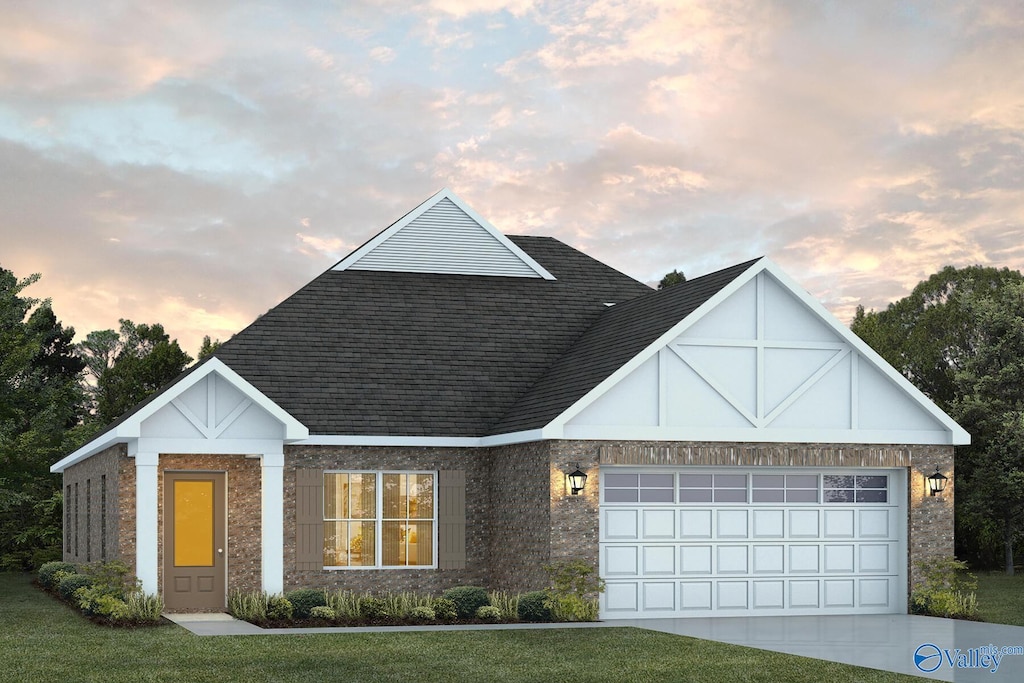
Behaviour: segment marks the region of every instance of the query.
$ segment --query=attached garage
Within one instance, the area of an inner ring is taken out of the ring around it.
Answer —
[[[600,571],[607,584],[601,608],[604,618],[902,613],[907,609],[907,469],[703,468],[601,468],[600,513]]]

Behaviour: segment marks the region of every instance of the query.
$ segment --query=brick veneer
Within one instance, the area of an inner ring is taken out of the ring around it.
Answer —
[[[124,446],[115,445],[67,469],[64,474],[64,490],[66,495],[69,485],[72,493],[70,498],[65,497],[64,534],[64,560],[68,562],[81,563],[120,559],[119,518],[120,489],[119,460],[124,452]],[[103,508],[103,476],[106,482],[105,503],[105,512]],[[76,484],[78,497],[75,501]]]
[[[491,531],[487,455],[482,449],[395,447],[290,446],[285,448],[284,487],[284,582],[286,590],[305,587],[370,591],[379,590],[437,592],[456,585],[488,585],[488,552]],[[295,468],[321,468],[327,470],[403,471],[418,470],[463,470],[466,475],[466,565],[464,569],[348,569],[301,571],[296,568]]]
[[[949,446],[619,442],[562,440],[473,449],[461,448],[290,446],[285,448],[284,489],[285,588],[312,587],[359,590],[411,590],[435,593],[453,585],[477,584],[505,590],[531,590],[547,585],[543,565],[560,559],[581,559],[597,567],[599,546],[599,472],[602,465],[706,466],[899,467],[908,469],[908,544],[911,587],[921,580],[916,564],[924,558],[953,557],[953,480],[942,496],[928,496],[924,478],[938,468],[953,479],[953,448]],[[295,562],[295,469],[311,467],[346,470],[463,470],[466,474],[466,568],[445,571],[417,569],[298,571]],[[261,584],[260,459],[239,456],[161,455],[159,464],[160,520],[161,534],[163,471],[228,471],[228,590],[258,590]],[[67,469],[64,485],[78,483],[81,497],[85,480],[107,475],[107,548],[120,548],[120,558],[133,566],[135,557],[135,467],[121,444]],[[579,465],[590,477],[582,494],[571,496],[564,475]],[[78,555],[64,553],[67,561],[85,561],[81,537]],[[91,533],[98,534],[99,514],[93,514]],[[85,516],[79,512],[80,537]]]

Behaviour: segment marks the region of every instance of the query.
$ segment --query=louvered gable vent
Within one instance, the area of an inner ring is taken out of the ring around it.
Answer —
[[[446,188],[435,195],[340,262],[333,270],[361,270],[517,277],[555,279],[550,273]]]

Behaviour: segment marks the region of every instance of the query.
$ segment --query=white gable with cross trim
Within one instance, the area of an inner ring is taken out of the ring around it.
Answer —
[[[851,443],[969,444],[966,432],[768,259],[764,258],[554,420],[545,431],[559,430],[565,438]]]

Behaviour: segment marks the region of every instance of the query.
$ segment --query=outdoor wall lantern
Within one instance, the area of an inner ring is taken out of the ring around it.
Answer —
[[[942,493],[945,489],[947,484],[948,478],[941,473],[938,468],[933,474],[927,477],[927,480],[931,496],[935,496]]]
[[[576,467],[576,470],[566,475],[569,487],[572,495],[578,495],[584,488],[587,480],[587,476],[580,468],[578,463],[570,463]]]

